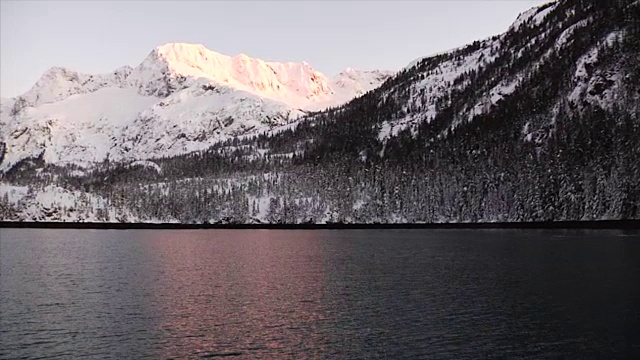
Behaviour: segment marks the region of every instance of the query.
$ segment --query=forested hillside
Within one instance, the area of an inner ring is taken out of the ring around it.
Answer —
[[[523,14],[506,33],[474,43],[454,51],[416,61],[376,89],[339,107],[311,114],[290,125],[256,136],[239,137],[215,144],[205,151],[135,163],[101,163],[90,169],[53,166],[40,159],[24,160],[2,175],[5,187],[27,185],[36,193],[53,184],[61,188],[101,196],[112,207],[127,210],[128,218],[119,221],[179,221],[188,223],[253,222],[287,223],[324,222],[368,223],[411,222],[457,222],[640,219],[640,2],[631,0],[599,1],[578,0],[553,2]],[[4,218],[25,219],[18,205],[6,196],[0,202]],[[61,203],[57,220],[67,219],[68,206]],[[95,209],[72,210],[93,213]]]

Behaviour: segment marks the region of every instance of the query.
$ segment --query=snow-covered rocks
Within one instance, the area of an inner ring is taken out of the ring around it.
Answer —
[[[78,191],[73,191],[51,185],[36,190],[25,186],[17,186],[4,183],[0,183],[0,206],[10,207],[10,216],[3,217],[3,221],[42,221],[65,222],[132,222],[144,220],[146,222],[160,222],[156,219],[137,219],[129,210],[114,206],[109,200],[94,194]]]

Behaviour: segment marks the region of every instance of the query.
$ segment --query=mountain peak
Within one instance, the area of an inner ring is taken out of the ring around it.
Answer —
[[[44,76],[51,75],[66,74],[70,72],[74,72],[71,70],[61,66],[52,66],[52,67],[45,71],[43,75]]]
[[[196,67],[204,63],[209,63],[214,62],[218,59],[223,60],[229,60],[228,56],[209,50],[203,44],[183,43],[167,43],[157,47],[153,50],[145,61],[149,60],[153,62],[159,60],[166,62],[169,66],[177,64],[181,64]]]
[[[202,44],[198,43],[180,42],[168,42],[163,44],[156,47],[157,50],[167,49],[174,48],[190,48],[194,49],[199,48],[206,49],[206,47]]]
[[[242,60],[244,61],[253,60],[250,56],[244,53],[241,53],[237,55],[233,58],[236,59]]]
[[[326,77],[312,68],[308,63],[290,63],[268,62],[242,53],[233,57],[212,51],[200,44],[180,43],[167,43],[154,49],[149,55],[132,73],[131,79],[142,94],[165,97],[198,79],[203,78],[217,84],[239,90],[246,91],[258,96],[282,102],[294,108],[303,108],[312,103],[326,101],[332,93]]]
[[[522,25],[531,21],[536,25],[540,23],[545,16],[557,6],[557,1],[551,1],[544,4],[537,6],[533,7],[530,9],[521,13],[510,27],[509,30],[518,30]]]
[[[173,43],[166,43],[162,45],[158,46],[153,50],[159,54],[180,53],[186,54],[191,53],[201,53],[206,51],[210,51],[205,46],[201,44],[191,43],[182,43],[177,42]]]
[[[54,66],[45,71],[38,81],[33,85],[31,89],[21,96],[26,101],[29,106],[36,106],[40,104],[58,101],[63,99],[68,96],[81,92],[82,83],[87,76],[60,66]]]

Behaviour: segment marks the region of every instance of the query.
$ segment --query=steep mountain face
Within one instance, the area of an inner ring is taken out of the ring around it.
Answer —
[[[198,152],[162,158],[133,167],[128,164],[104,164],[87,173],[74,173],[70,168],[45,168],[37,161],[22,164],[6,174],[7,182],[47,182],[50,177],[63,188],[96,193],[141,219],[176,219],[183,222],[457,222],[640,219],[640,64],[640,2],[629,0],[602,2],[582,0],[556,1],[523,13],[505,33],[451,51],[416,60],[375,89],[340,106],[302,116],[294,122],[259,135],[236,136]],[[351,90],[377,74],[351,75],[346,71],[330,86],[336,94],[341,85]],[[162,95],[167,102],[180,92]],[[246,87],[248,95],[256,91]]]
[[[618,24],[605,30],[593,25],[598,22],[598,12],[571,6],[566,2],[554,2],[530,10],[520,15],[507,32],[448,53],[416,60],[401,72],[394,85],[390,85],[382,96],[383,102],[392,97],[399,106],[391,121],[383,121],[379,137],[383,139],[410,127],[414,132],[422,124],[432,122],[436,117],[443,118],[449,130],[472,120],[475,116],[487,113],[500,102],[520,88],[531,79],[537,76],[552,63],[571,54],[563,54],[567,49],[571,49],[578,34],[588,32],[594,36],[583,53],[564,69],[575,71],[568,81],[571,85],[561,89],[567,93],[557,94],[557,100],[564,103],[569,102],[575,105],[597,105],[606,108],[615,103],[615,94],[620,90],[623,79],[615,69],[592,73],[599,54],[621,40],[625,32]],[[546,111],[558,113],[560,104],[556,104]],[[633,10],[638,5],[620,5]],[[595,10],[599,5],[593,4],[591,10]]]
[[[305,63],[285,63],[267,62],[242,54],[232,58],[209,50],[201,45],[173,43],[155,48],[141,64],[133,68],[126,66],[107,74],[93,75],[83,74],[60,67],[51,68],[27,93],[14,99],[1,99],[0,138],[6,145],[7,151],[0,168],[6,170],[22,159],[41,155],[47,163],[90,165],[108,158],[112,160],[135,159],[174,155],[202,149],[221,139],[263,130],[292,122],[306,112],[339,105],[378,86],[393,73],[386,71],[345,71],[331,80]]]

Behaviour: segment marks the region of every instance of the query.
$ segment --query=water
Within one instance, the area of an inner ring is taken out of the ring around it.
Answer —
[[[0,229],[0,358],[155,358],[290,358],[382,358],[389,359],[418,358],[619,358],[640,355],[640,233],[625,231],[491,230],[339,230],[328,231],[220,230],[175,231],[159,230],[72,230]]]

